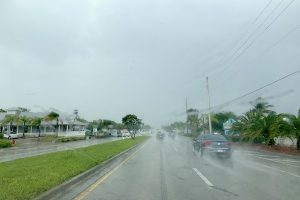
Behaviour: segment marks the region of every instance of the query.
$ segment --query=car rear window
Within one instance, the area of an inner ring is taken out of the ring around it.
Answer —
[[[226,138],[224,136],[220,135],[203,135],[203,140],[217,140],[226,141]]]

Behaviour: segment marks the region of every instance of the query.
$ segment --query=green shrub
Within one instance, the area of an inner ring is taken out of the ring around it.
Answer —
[[[250,140],[250,138],[246,136],[242,137],[241,136],[241,141],[244,142],[249,142]]]
[[[259,137],[255,137],[253,140],[253,143],[257,144],[261,144],[264,143],[265,139],[263,136],[257,136]]]
[[[233,142],[238,142],[242,139],[241,138],[240,136],[235,134],[236,135],[225,135],[225,138],[230,141]]]
[[[3,133],[0,133],[0,139],[3,139],[4,135],[3,137]]]
[[[0,139],[0,148],[5,148],[13,146],[12,145],[10,141],[8,140]]]

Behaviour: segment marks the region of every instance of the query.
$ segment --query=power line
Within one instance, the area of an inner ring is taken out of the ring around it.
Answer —
[[[257,39],[259,37],[269,29],[277,20],[290,6],[295,0],[291,0],[275,17],[271,22],[270,24],[265,27],[265,29],[264,29],[255,37],[254,38],[244,50],[242,50],[240,54],[238,54],[232,62],[234,62],[239,59],[242,55],[244,55],[248,49],[252,46]],[[297,26],[297,27],[288,32],[284,37],[277,41],[275,45],[273,45],[273,47],[276,46],[277,42],[279,43],[280,41],[284,39],[292,32],[299,28],[299,26]],[[231,67],[229,65],[228,67],[224,67],[222,71],[220,72],[222,73],[227,69]],[[283,1],[281,1],[273,11],[276,10],[281,3]]]
[[[280,43],[293,33],[298,30],[300,30],[300,24],[298,25],[292,29],[291,29],[285,34],[281,37],[275,42],[265,50],[261,53],[263,54],[258,55],[260,56],[255,59],[258,60],[269,51],[274,48]]]
[[[259,55],[258,56],[255,60],[259,60],[259,58],[260,58],[264,55],[269,51],[274,48],[281,42],[294,32],[298,30],[300,30],[300,24],[298,25],[292,29],[291,29],[285,34],[281,37],[279,39],[266,49]],[[225,68],[219,73],[224,73],[226,68]],[[228,66],[227,70],[229,68]],[[233,75],[232,73],[231,75]],[[219,81],[218,83],[220,83]]]
[[[259,18],[269,6],[272,2],[274,0],[270,0],[262,10],[252,23],[253,24],[257,23],[256,22]]]
[[[253,35],[258,31],[261,26],[265,24],[265,23],[280,6],[283,2],[285,0],[281,0],[276,6],[262,22],[251,32],[243,43],[227,58],[224,62],[219,65],[218,64],[214,66],[212,70],[213,70],[220,67],[221,65],[221,67],[229,63],[240,50],[246,45]],[[262,11],[255,19],[256,22],[258,18],[263,15],[261,14],[270,6],[272,1],[271,1],[267,3],[267,4]]]
[[[230,56],[228,60],[228,58],[222,61],[222,59],[221,59],[214,65],[209,69],[203,70],[205,71],[201,73],[203,74],[206,74],[216,69],[220,66],[222,66],[228,62],[235,54],[234,54]],[[273,0],[270,0],[259,13],[254,19],[251,25],[254,25],[257,21],[263,14],[266,10],[271,4]],[[238,47],[238,45],[242,39],[249,31],[249,30],[244,31],[234,44],[234,48],[233,48],[234,50],[237,45]],[[197,76],[194,78],[198,78],[198,76]],[[224,55],[221,57],[225,57]]]
[[[291,0],[287,6],[282,9],[280,13],[276,16],[270,24],[266,27],[265,28],[260,34],[256,36],[250,44],[235,58],[235,60],[239,59],[249,48],[253,45],[257,38],[261,36],[263,33],[269,29],[271,25],[273,25],[276,21],[284,12],[295,0]]]
[[[240,96],[226,102],[212,107],[212,109],[220,108],[221,106],[221,108],[230,104],[238,100],[255,93],[267,87],[283,80],[298,73],[300,73],[300,70],[293,72],[282,77],[265,85],[254,90],[244,94]],[[204,109],[199,112],[202,112],[207,111],[207,109]]]

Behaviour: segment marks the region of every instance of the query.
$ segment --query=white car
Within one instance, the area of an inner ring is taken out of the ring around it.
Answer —
[[[122,131],[122,137],[130,137],[131,135],[127,130],[123,130],[125,131]]]
[[[5,138],[10,139],[17,139],[19,137],[17,133],[11,132],[10,134],[6,133],[2,136]]]

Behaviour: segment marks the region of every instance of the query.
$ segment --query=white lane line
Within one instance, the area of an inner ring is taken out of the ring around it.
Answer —
[[[193,169],[197,174],[209,187],[213,187],[214,185],[200,172],[197,168],[193,168]]]
[[[300,175],[295,174],[287,171],[276,168],[263,164],[260,163],[260,165],[261,165],[267,168],[279,171],[283,173],[285,173],[295,177],[300,178]]]
[[[279,156],[267,155],[256,153],[247,153],[247,155],[252,156],[257,156],[271,158],[281,158]]]
[[[292,163],[299,163],[300,161],[294,160],[280,159],[274,159],[272,160],[285,162]]]
[[[293,167],[300,168],[300,166],[295,165],[280,161],[279,161],[272,159],[265,158],[258,156],[251,155],[254,157],[266,160],[277,163],[282,164]]]
[[[264,155],[262,154],[252,154],[252,156],[257,156],[267,158],[281,158],[278,156]]]

